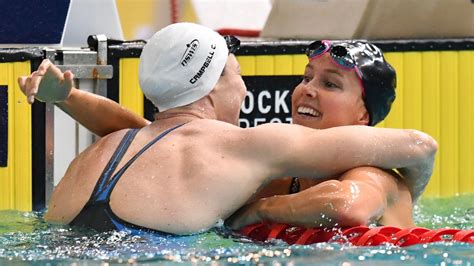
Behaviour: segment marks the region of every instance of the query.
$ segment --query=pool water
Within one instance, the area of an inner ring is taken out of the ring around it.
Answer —
[[[442,242],[411,246],[403,248],[386,245],[375,247],[357,247],[346,245],[321,243],[307,246],[290,245],[277,241],[262,243],[254,243],[246,239],[226,234],[222,228],[201,234],[182,237],[166,237],[150,234],[134,236],[121,232],[96,233],[88,230],[48,224],[42,219],[42,213],[32,212],[0,211],[0,265],[10,264],[17,265],[110,265],[118,264],[159,265],[191,264],[206,265],[368,265],[448,265],[474,265],[474,245],[465,243]],[[474,229],[474,194],[444,199],[422,199],[415,209],[415,221],[417,225],[433,229],[445,227],[464,229]]]

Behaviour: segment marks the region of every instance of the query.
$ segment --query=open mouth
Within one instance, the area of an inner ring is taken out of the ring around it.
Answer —
[[[321,113],[317,110],[310,107],[303,106],[299,106],[297,110],[298,114],[300,115],[312,117],[321,117]]]

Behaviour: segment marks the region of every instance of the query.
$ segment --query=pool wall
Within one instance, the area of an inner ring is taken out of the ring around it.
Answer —
[[[444,197],[464,193],[474,193],[474,86],[474,38],[459,39],[392,41],[374,41],[385,53],[387,60],[397,69],[397,98],[387,119],[378,125],[379,127],[412,128],[427,132],[439,142],[439,150],[433,176],[424,196]],[[45,104],[35,103],[31,109],[16,82],[17,76],[29,74],[46,55],[43,50],[36,48],[28,51],[3,48],[0,52],[0,95],[7,95],[8,105],[5,116],[0,116],[2,120],[0,133],[7,132],[7,136],[0,136],[0,140],[8,145],[0,145],[0,164],[3,155],[6,163],[0,165],[0,209],[30,210],[43,208],[45,203],[45,130]],[[242,74],[249,90],[247,98],[242,108],[240,124],[245,127],[271,122],[291,122],[290,103],[292,89],[300,80],[307,60],[303,50],[310,41],[243,41],[237,57],[241,65]],[[140,115],[152,120],[154,108],[141,92],[138,83],[138,63],[143,43],[125,42],[109,42],[107,49],[107,63],[113,66],[113,78],[107,81],[107,96]],[[61,57],[61,52],[57,50],[56,57]]]
[[[32,209],[33,197],[33,167],[32,162],[35,151],[32,141],[32,107],[28,104],[17,83],[17,77],[31,73],[31,63],[40,61],[43,55],[41,50],[37,48],[15,49],[6,49],[0,49],[0,93],[1,97],[0,132],[0,162],[0,210],[5,209],[15,209],[24,211],[28,211]]]

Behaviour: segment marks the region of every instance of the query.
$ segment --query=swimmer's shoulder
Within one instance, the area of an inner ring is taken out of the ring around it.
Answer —
[[[190,122],[181,127],[183,136],[191,138],[196,141],[198,140],[201,141],[207,145],[215,146],[219,146],[223,145],[226,146],[231,143],[235,144],[241,142],[244,137],[246,136],[247,130],[236,125],[226,122],[216,120],[208,119],[198,119]]]
[[[244,129],[238,126],[227,122],[211,119],[198,119],[190,122],[186,124],[181,128],[186,129],[195,130],[199,131],[206,132],[212,133],[211,132],[224,130],[240,132]]]
[[[101,145],[106,144],[112,142],[112,143],[119,142],[120,142],[128,131],[132,129],[128,128],[126,129],[124,129],[113,132],[108,134],[109,135],[104,136],[97,141],[96,144]]]
[[[105,150],[106,151],[112,150],[121,142],[125,135],[130,129],[123,129],[111,133],[98,139],[97,141],[88,147],[82,152],[78,155],[82,156],[80,157],[92,154],[97,154],[95,155],[103,154]]]

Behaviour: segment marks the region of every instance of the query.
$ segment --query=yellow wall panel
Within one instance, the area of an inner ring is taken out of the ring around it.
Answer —
[[[440,138],[440,102],[441,98],[440,93],[440,52],[423,52],[422,55],[421,75],[422,83],[422,96],[421,100],[422,110],[422,130],[432,136],[439,142]],[[437,153],[435,165],[431,179],[426,190],[425,195],[433,196],[437,196],[441,194],[440,167],[439,153]]]
[[[13,133],[13,129],[10,124],[12,117],[10,110],[11,109],[9,106],[8,113],[8,122],[9,120],[8,129],[8,146],[7,167],[0,167],[0,210],[5,209],[12,209],[14,206],[14,188],[13,163],[12,161],[14,152],[12,148],[11,143],[10,137]],[[10,69],[10,64],[2,63],[0,66],[0,85],[8,85],[8,101],[9,103],[14,99],[11,95],[11,88],[9,83]]]
[[[474,131],[474,79],[474,52],[470,51],[465,52],[459,52],[459,65],[458,69],[459,73],[459,81],[458,85],[459,89],[459,106],[458,110],[459,114],[459,177],[459,193],[474,192]]]
[[[32,167],[31,156],[32,152],[31,141],[31,112],[30,105],[26,103],[26,98],[19,89],[16,80],[18,76],[30,74],[30,62],[19,62],[17,63],[0,63],[0,85],[8,85],[8,158],[7,167],[0,167],[0,209],[15,209],[29,212],[32,208]]]
[[[139,86],[138,70],[139,66],[139,58],[125,58],[120,60],[120,67],[119,90],[119,101],[121,105],[141,116],[145,115],[144,114],[144,96]]]
[[[237,59],[240,65],[241,71],[241,75],[244,76],[255,76],[256,74],[256,57],[254,56],[238,56]]]
[[[261,56],[257,56],[256,59],[256,75],[261,76],[271,75],[275,75],[275,63],[274,56],[268,56],[265,55]]]
[[[303,54],[304,55],[293,55],[293,67],[294,67],[293,71],[293,75],[301,75],[301,77],[304,73],[304,70],[306,65],[308,62],[307,56]]]
[[[278,55],[274,56],[275,68],[275,72],[274,70],[275,75],[292,75],[293,73],[293,56],[291,55]]]
[[[303,75],[305,66],[307,63],[307,59],[305,55],[267,55],[263,56],[259,55],[257,56],[237,56],[237,59],[240,65],[241,71],[242,76],[262,76],[285,75]]]
[[[422,98],[421,94],[422,92],[421,59],[421,53],[417,52],[408,52],[404,53],[403,86],[403,128],[412,128],[421,129],[421,120]]]
[[[399,53],[386,53],[385,56],[387,61],[394,67],[397,72],[397,78],[396,97],[395,101],[392,106],[392,108],[389,114],[385,120],[383,126],[391,128],[403,128],[403,120],[404,114],[403,110],[404,102],[404,84],[403,80],[404,76],[404,65],[403,54]]]
[[[458,169],[458,162],[459,158],[458,153],[459,149],[458,126],[458,80],[458,52],[441,52],[440,59],[440,70],[441,74],[440,79],[441,92],[440,117],[441,131],[439,142],[440,146],[439,150],[441,166],[440,172],[441,178],[441,196],[447,196],[454,195],[459,189],[457,180],[459,172]]]
[[[32,160],[31,123],[31,105],[27,103],[26,98],[21,91],[16,81],[18,76],[27,75],[30,71],[30,64],[27,62],[22,62],[20,63],[13,63],[11,67],[13,75],[10,76],[10,83],[13,90],[14,128],[15,139],[13,140],[15,153],[14,158],[15,165],[14,170],[15,191],[14,194],[15,209],[23,211],[32,211]]]

